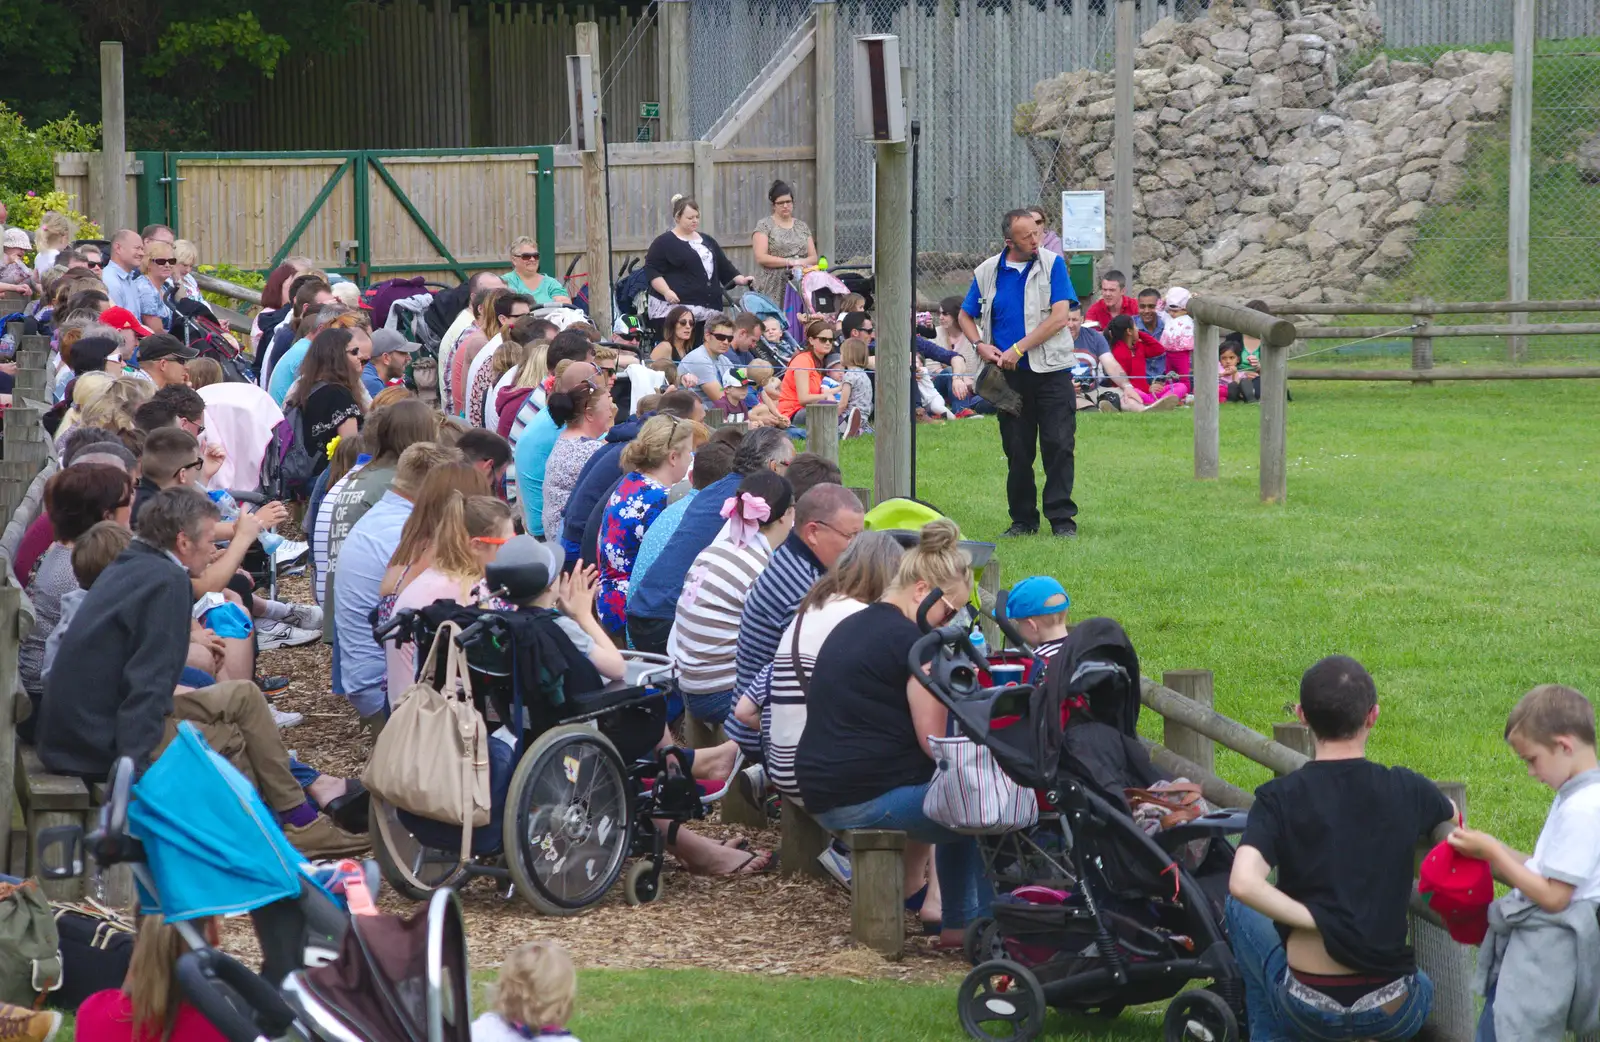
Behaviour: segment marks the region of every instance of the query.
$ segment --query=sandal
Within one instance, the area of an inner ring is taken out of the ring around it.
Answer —
[[[776,859],[770,851],[754,851],[749,853],[745,861],[730,872],[720,874],[731,876],[752,876],[762,874],[770,871],[776,866]],[[757,861],[763,862],[759,867],[751,867]]]
[[[750,851],[750,845],[747,839],[740,837],[734,837],[729,839],[721,841],[719,845],[727,848],[745,851]]]

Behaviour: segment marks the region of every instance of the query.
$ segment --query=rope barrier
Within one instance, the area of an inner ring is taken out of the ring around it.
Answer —
[[[1412,332],[1422,327],[1425,323],[1414,323],[1377,334],[1348,342],[1289,356],[1289,361],[1296,361],[1329,351],[1334,351],[1345,347],[1354,346],[1374,340],[1384,339],[1398,333]]]

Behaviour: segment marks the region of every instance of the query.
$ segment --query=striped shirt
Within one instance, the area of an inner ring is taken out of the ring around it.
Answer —
[[[806,725],[807,713],[805,695],[795,669],[795,657],[808,678],[814,674],[818,653],[826,639],[841,623],[867,606],[864,602],[844,597],[834,597],[790,624],[782,633],[771,675],[771,691],[765,709],[765,762],[769,779],[782,794],[794,797],[800,796],[794,774],[795,753]],[[798,643],[795,637],[798,622]]]
[[[761,670],[774,659],[782,633],[791,621],[800,602],[826,570],[796,533],[792,533],[773,553],[767,568],[753,586],[745,603],[737,641],[735,691],[744,692]]]
[[[731,542],[716,541],[699,553],[689,571],[678,604],[666,651],[679,668],[681,689],[688,694],[711,694],[731,690],[735,681],[735,649],[746,598],[767,565],[772,551],[758,532],[749,544],[737,548]]]

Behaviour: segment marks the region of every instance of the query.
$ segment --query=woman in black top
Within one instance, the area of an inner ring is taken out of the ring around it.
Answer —
[[[334,438],[354,435],[360,430],[366,409],[366,395],[359,375],[371,355],[371,338],[363,328],[329,327],[313,337],[297,378],[285,400],[285,409],[300,408],[301,434],[313,459],[313,476],[321,473],[328,464],[327,447]]]
[[[943,519],[924,525],[918,546],[905,553],[890,587],[879,600],[851,617],[848,625],[837,627],[821,646],[807,696],[807,721],[795,754],[795,777],[807,810],[829,830],[890,829],[907,832],[906,864],[913,866],[929,844],[936,845],[935,863],[943,910],[941,945],[959,944],[966,922],[987,912],[992,893],[984,874],[975,840],[930,821],[921,808],[935,769],[927,738],[947,735],[947,711],[911,674],[907,656],[921,634],[914,619],[923,600],[936,587],[944,591],[929,613],[929,623],[942,626],[970,596],[973,578],[969,557],[959,546],[959,531],[953,522]],[[920,885],[920,879],[907,879],[908,891]]]
[[[654,320],[664,318],[671,305],[688,305],[698,321],[723,307],[723,287],[729,284],[748,285],[753,279],[738,272],[714,239],[699,232],[700,210],[694,199],[679,195],[673,198],[674,227],[654,239],[644,260],[651,277],[650,317]]]

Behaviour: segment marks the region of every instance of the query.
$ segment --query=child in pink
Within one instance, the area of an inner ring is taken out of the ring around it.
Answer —
[[[1192,295],[1183,287],[1171,287],[1165,297],[1167,318],[1161,337],[1161,343],[1164,349],[1168,373],[1188,379],[1192,374],[1192,357],[1194,349],[1195,331],[1194,321],[1187,313],[1187,305]]]

